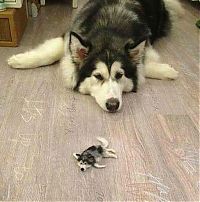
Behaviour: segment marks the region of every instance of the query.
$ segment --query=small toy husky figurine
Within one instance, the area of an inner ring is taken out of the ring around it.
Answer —
[[[90,147],[81,154],[74,153],[73,156],[77,159],[78,163],[78,165],[83,172],[87,170],[86,169],[91,167],[92,166],[98,168],[104,168],[107,166],[105,165],[101,165],[97,163],[100,162],[102,158],[117,158],[117,156],[115,150],[111,149],[108,149],[108,141],[105,139],[100,137],[96,139],[100,142],[100,145],[92,146]]]

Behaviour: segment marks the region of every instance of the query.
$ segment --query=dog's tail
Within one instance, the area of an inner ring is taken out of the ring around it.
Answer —
[[[101,137],[97,137],[97,140],[101,143],[102,147],[107,148],[109,144],[107,140],[106,139]]]
[[[185,11],[180,2],[178,1],[180,0],[164,0],[165,6],[169,13],[170,13],[171,17],[176,19],[178,17],[182,17],[184,15]]]
[[[8,64],[13,68],[23,69],[28,68],[35,68],[52,64],[57,61],[61,59],[64,54],[64,39],[61,37],[57,38],[56,38],[45,41],[45,42],[34,49],[27,52],[12,56],[12,57],[8,59]]]

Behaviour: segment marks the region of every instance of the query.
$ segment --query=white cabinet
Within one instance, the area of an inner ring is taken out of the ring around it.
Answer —
[[[21,8],[23,3],[23,0],[5,0],[6,7],[11,8]],[[78,6],[78,0],[72,0],[72,2],[73,8],[77,8]],[[45,5],[45,0],[40,0],[41,5]]]
[[[21,8],[23,3],[23,0],[5,0],[6,7],[11,8]]]

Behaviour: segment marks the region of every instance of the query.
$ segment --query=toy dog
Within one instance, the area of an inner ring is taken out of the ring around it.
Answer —
[[[92,166],[96,168],[104,168],[107,166],[105,165],[101,165],[97,163],[100,162],[102,158],[117,158],[116,151],[112,149],[108,149],[108,141],[105,139],[100,137],[96,139],[100,142],[100,145],[92,146],[90,147],[81,154],[74,153],[73,156],[77,159],[78,163],[78,165],[83,172],[85,171]]]

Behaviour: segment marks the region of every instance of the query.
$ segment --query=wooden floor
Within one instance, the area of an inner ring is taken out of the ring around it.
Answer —
[[[176,25],[171,35],[155,44],[164,61],[174,66],[180,73],[179,79],[175,81],[168,81],[148,80],[137,94],[124,94],[124,106],[120,113],[110,114],[102,111],[91,97],[78,94],[64,88],[60,81],[58,64],[48,67],[31,70],[15,70],[8,67],[6,60],[9,56],[31,48],[48,38],[58,36],[69,28],[72,13],[71,5],[63,3],[52,5],[51,3],[42,9],[39,17],[35,19],[30,19],[20,47],[16,48],[0,48],[0,200],[15,201],[106,201],[199,201],[198,195],[199,185],[199,170],[198,166],[199,154],[199,110],[198,106],[199,68],[199,56],[198,31],[195,24],[199,11],[185,2],[186,14]],[[72,156],[72,152],[78,152],[95,143],[97,135],[105,137],[111,142],[111,147],[117,150],[119,159],[105,159],[106,168],[102,170],[91,169],[84,173],[79,170]]]

